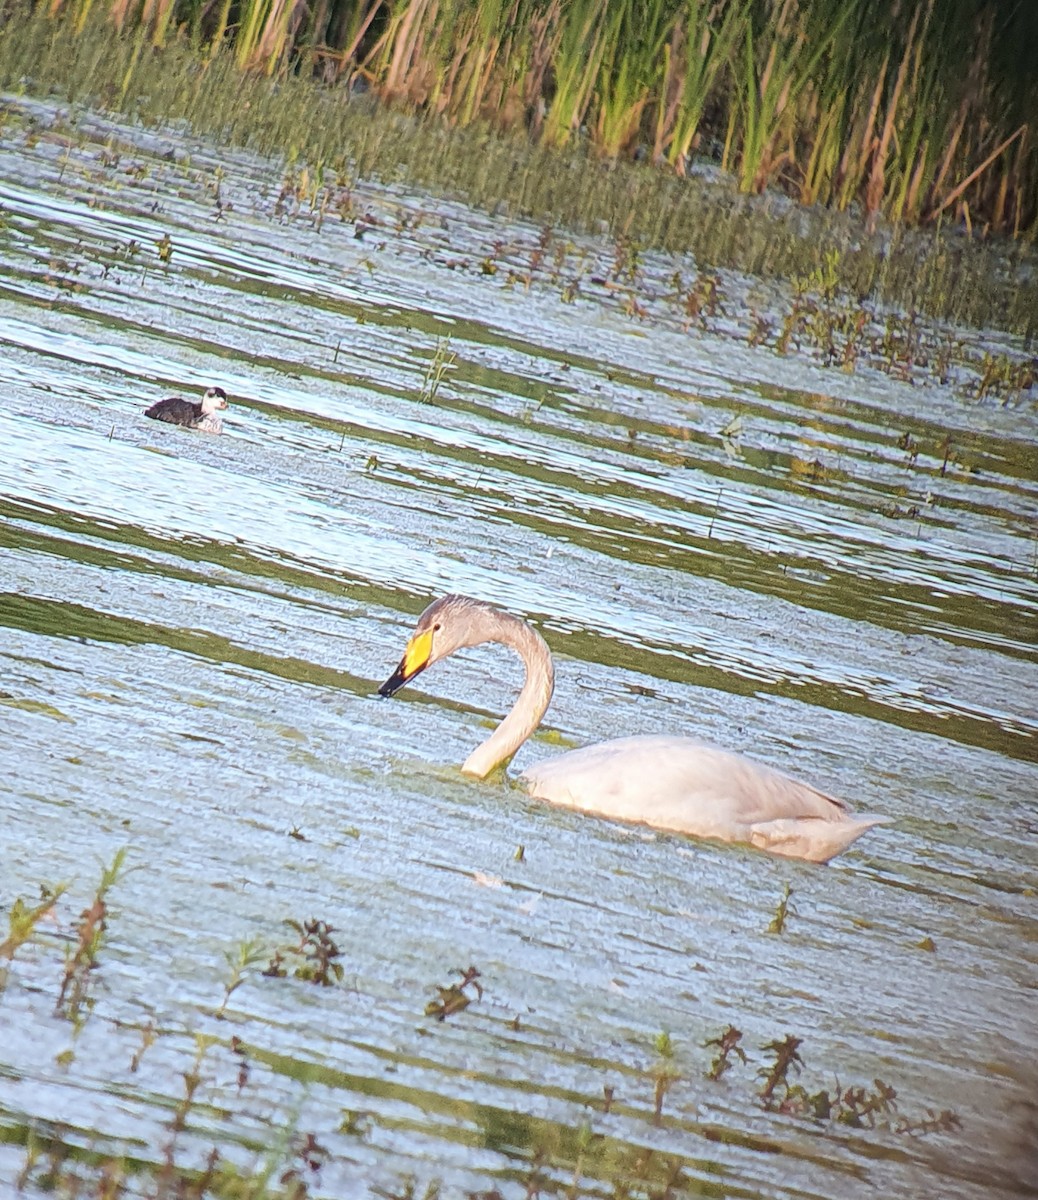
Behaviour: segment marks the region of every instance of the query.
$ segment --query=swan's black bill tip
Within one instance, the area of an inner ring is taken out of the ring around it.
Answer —
[[[407,681],[402,672],[398,668],[378,689],[378,694],[383,697],[387,698],[393,696]]]

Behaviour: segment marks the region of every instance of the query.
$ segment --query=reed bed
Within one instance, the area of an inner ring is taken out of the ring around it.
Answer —
[[[531,95],[551,92],[561,8],[512,6],[513,25],[475,58],[457,59],[487,29],[463,22],[451,27],[457,72],[426,76],[429,92],[422,101],[408,91],[415,59],[433,53],[432,43],[419,38],[414,7],[402,0],[392,9],[337,9],[344,54],[332,56],[322,40],[289,56],[279,68],[268,43],[245,44],[239,10],[225,0],[173,21],[170,5],[120,9],[121,33],[113,37],[113,9],[34,6],[15,0],[5,9],[0,44],[0,89],[62,95],[67,101],[127,111],[150,125],[183,120],[198,132],[306,165],[313,178],[377,178],[429,188],[503,214],[609,235],[633,247],[692,253],[701,269],[731,268],[766,277],[799,278],[823,269],[835,253],[842,288],[850,295],[975,326],[991,325],[1033,337],[1038,331],[1038,285],[1033,268],[1034,223],[1019,226],[1015,240],[969,237],[949,219],[957,201],[936,213],[933,230],[914,230],[903,220],[864,230],[848,184],[845,204],[800,206],[762,179],[700,167],[687,157],[697,139],[687,113],[702,112],[722,134],[712,146],[717,156],[734,165],[735,120],[711,101],[731,55],[752,53],[737,25],[754,0],[694,26],[698,10],[685,8],[686,25],[669,27],[658,85],[668,97],[666,113],[653,112],[646,74],[635,71],[608,96],[613,108],[601,127],[614,137],[635,119],[652,137],[662,169],[652,170],[626,152],[603,156],[588,120],[601,98],[570,87],[565,105],[534,104]],[[857,10],[847,0],[828,30],[828,122],[857,130],[850,155],[834,140],[807,162],[815,185],[849,158],[875,169],[864,147],[871,137],[904,147],[907,129],[883,117],[873,89],[867,121],[854,126],[852,96],[837,86],[836,47],[851,59]],[[767,146],[772,172],[788,174],[791,151],[776,140],[794,100],[792,90],[774,92],[771,80],[793,52],[787,43],[757,77],[756,142]],[[689,41],[707,49],[695,79],[670,64],[690,61]],[[407,16],[413,16],[410,58],[393,58]],[[502,63],[514,61],[522,50],[524,69],[502,85]],[[609,6],[610,20],[637,21],[633,5]],[[394,92],[365,83],[367,73],[395,80]],[[601,0],[583,0],[585,17],[606,12]],[[593,39],[580,47],[584,63],[600,55]],[[1023,136],[1013,144],[1022,165]],[[1011,192],[1002,187],[1005,212]]]
[[[456,128],[483,122],[499,129],[524,128],[537,143],[558,148],[578,140],[606,159],[644,157],[681,174],[697,153],[713,156],[747,194],[777,187],[804,203],[843,209],[858,205],[871,224],[881,216],[915,225],[949,216],[968,229],[1034,237],[1038,215],[1037,74],[1033,69],[1033,48],[1038,42],[1038,8],[1032,4],[1000,5],[991,0],[567,0],[286,0],[115,0],[103,11],[122,36],[160,48],[176,37],[187,39],[205,64],[229,55],[238,70],[281,79],[303,73],[341,90],[362,87],[409,113],[435,114]],[[69,19],[80,34],[98,9],[92,0],[7,0],[2,19],[8,29],[43,11],[53,20]]]

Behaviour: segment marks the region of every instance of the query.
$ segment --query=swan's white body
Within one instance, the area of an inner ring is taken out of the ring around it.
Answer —
[[[614,739],[573,751],[530,767],[520,777],[532,796],[559,806],[693,836],[747,844],[785,856],[825,862],[848,847],[857,837],[886,818],[869,814],[854,815],[844,802],[743,757],[684,736],[654,735]],[[493,640],[512,647],[526,663],[526,680],[516,704],[496,730],[465,761],[463,772],[482,778],[509,759],[539,724],[553,692],[554,670],[548,645],[530,625],[485,603],[461,596],[446,596],[424,611],[399,667],[379,691],[388,696],[430,664],[462,647]]]
[[[775,853],[822,862],[839,853],[881,817],[854,817],[846,804],[788,776],[736,754],[682,736],[650,735],[614,739],[570,752],[527,769],[520,776],[533,796],[558,805],[698,837],[746,843]]]

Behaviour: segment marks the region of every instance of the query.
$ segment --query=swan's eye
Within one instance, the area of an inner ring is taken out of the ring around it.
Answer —
[[[441,628],[441,624],[439,623],[435,623],[433,627],[433,632],[439,631]]]

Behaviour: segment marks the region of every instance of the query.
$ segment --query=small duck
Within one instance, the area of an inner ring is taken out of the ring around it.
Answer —
[[[207,388],[200,402],[194,402],[178,397],[169,397],[158,402],[146,409],[144,415],[149,418],[214,434],[222,433],[222,420],[217,414],[218,410],[227,408],[227,396],[222,388],[215,386]]]

